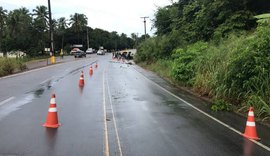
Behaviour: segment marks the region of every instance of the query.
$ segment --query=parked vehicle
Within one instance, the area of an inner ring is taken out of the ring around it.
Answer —
[[[94,50],[92,48],[88,48],[86,51],[86,54],[90,54],[94,53]]]
[[[98,49],[97,55],[105,55],[105,51],[101,49],[99,51]]]
[[[83,50],[78,50],[78,51],[73,53],[73,54],[75,58],[79,58],[86,57],[86,52],[82,51]]]
[[[73,48],[70,53],[71,55],[75,55],[73,54],[77,52],[77,51],[81,51],[80,50],[79,48]]]

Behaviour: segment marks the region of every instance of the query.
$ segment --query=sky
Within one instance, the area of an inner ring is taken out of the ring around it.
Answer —
[[[158,7],[162,7],[171,4],[172,0],[51,0],[52,18],[57,19],[61,17],[65,17],[66,19],[70,19],[70,15],[75,15],[73,14],[78,13],[86,15],[88,19],[88,25],[92,28],[100,28],[109,32],[116,31],[120,34],[123,33],[127,34],[129,37],[132,32],[140,36],[144,34],[144,25],[142,17],[150,17],[146,21],[146,30],[148,34],[152,35],[156,31],[151,29],[153,23],[150,21],[154,19],[154,14]],[[23,7],[26,7],[31,12],[37,6],[43,5],[48,6],[48,0],[0,0],[0,6],[9,11]]]

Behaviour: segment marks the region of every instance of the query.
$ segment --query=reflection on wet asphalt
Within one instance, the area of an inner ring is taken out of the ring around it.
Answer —
[[[122,147],[123,155],[161,155],[159,156],[168,155],[248,155],[267,155],[269,152],[251,142],[207,117],[198,112],[189,106],[184,102],[177,99],[148,81],[140,74],[134,70],[135,67],[114,63],[111,63],[107,76],[109,83],[112,100],[120,137]],[[170,89],[169,85],[163,80],[159,79],[146,71],[140,70],[148,78]],[[183,97],[187,98],[191,95],[182,94]]]
[[[108,125],[107,130],[108,134],[109,152],[111,156],[118,156],[122,155],[131,156],[149,156],[204,155],[208,156],[231,155],[242,155],[246,156],[259,155],[269,155],[269,153],[257,145],[219,124],[207,117],[199,113],[182,101],[169,94],[152,83],[142,75],[162,85],[167,89],[177,94],[196,105],[200,105],[201,101],[194,97],[176,90],[169,85],[167,83],[150,72],[142,70],[138,70],[139,67],[112,60],[110,53],[103,56],[97,56],[92,59],[87,60],[81,59],[76,60],[76,66],[73,64],[66,64],[65,67],[58,66],[50,71],[58,71],[58,73],[47,77],[39,78],[48,74],[48,71],[38,71],[39,74],[32,74],[35,85],[25,89],[27,91],[17,95],[16,98],[0,106],[0,155],[28,155],[32,156],[41,155],[66,156],[67,155],[92,155],[97,156],[104,155],[105,151],[105,122]],[[52,93],[56,93],[56,100],[58,115],[61,126],[57,129],[49,129],[42,126],[45,121],[50,101],[50,97]],[[81,70],[84,74],[85,86],[79,87],[78,83]],[[98,68],[93,68],[94,72],[93,75],[89,75],[89,66],[98,60]],[[14,81],[27,78],[31,75],[21,75],[23,76],[8,81]],[[106,118],[104,124],[104,103],[105,101]],[[103,83],[103,75],[105,79]]]

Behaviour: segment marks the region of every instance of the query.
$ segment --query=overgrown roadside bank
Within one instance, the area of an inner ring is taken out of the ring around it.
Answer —
[[[185,87],[198,94],[202,97],[206,97],[212,102],[211,111],[234,111],[242,114],[246,116],[250,106],[254,107],[254,111],[257,119],[264,123],[270,122],[270,18],[270,8],[265,6],[269,6],[269,1],[239,1],[228,0],[222,1],[211,0],[207,1],[183,1],[179,0],[174,2],[170,5],[158,8],[153,19],[153,26],[156,30],[154,37],[148,38],[143,42],[138,45],[135,58],[135,62],[157,73],[177,86]],[[253,5],[259,3],[260,5]]]
[[[175,48],[168,58],[143,59],[147,54],[147,47],[156,46],[151,44],[152,40],[157,40],[156,38],[152,38],[143,43],[139,49],[135,61],[141,66],[156,73],[165,79],[169,80],[173,85],[184,87],[205,98],[208,98],[212,103],[211,109],[214,111],[234,111],[243,115],[246,116],[250,106],[254,107],[256,119],[261,122],[269,125],[270,111],[270,39],[269,37],[270,31],[267,27],[258,27],[254,33],[250,34],[244,34],[240,36],[235,35],[231,35],[227,38],[222,40],[219,44],[212,42],[203,42],[199,41],[180,48]],[[159,52],[151,51],[151,55],[153,56]],[[163,49],[155,49],[159,51]]]

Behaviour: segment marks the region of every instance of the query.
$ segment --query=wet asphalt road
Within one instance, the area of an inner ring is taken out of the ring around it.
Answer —
[[[165,82],[154,75],[138,67],[111,60],[111,54],[104,56],[98,56],[94,55],[88,58],[52,66],[9,78],[0,79],[0,155],[28,155],[35,156],[39,155],[66,156],[82,155],[99,156],[105,155],[146,156],[154,156],[211,155],[215,156],[222,155],[234,156],[270,155],[268,151],[195,110],[184,102],[153,83],[164,84],[166,89],[171,89]],[[47,129],[42,126],[46,119],[51,93],[56,93],[56,102],[58,110],[58,115],[61,126],[57,129]],[[82,89],[78,85],[80,71],[84,71],[85,85]],[[98,60],[98,68],[94,68],[94,73],[91,77],[88,73],[90,65]],[[189,95],[181,94],[185,98],[189,99]]]

